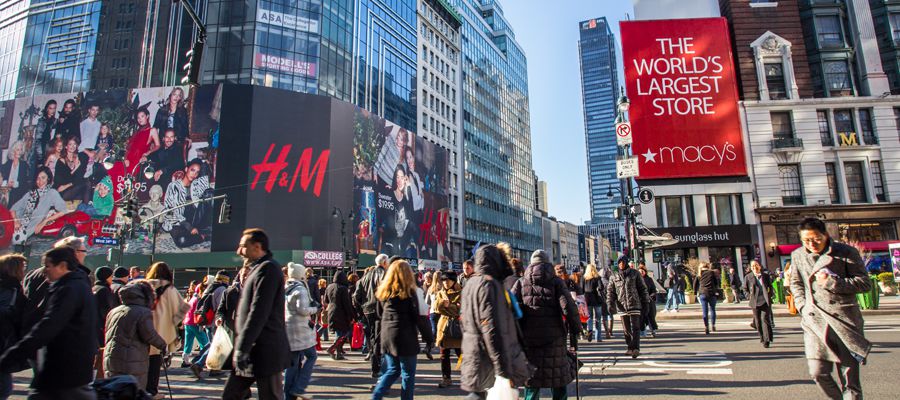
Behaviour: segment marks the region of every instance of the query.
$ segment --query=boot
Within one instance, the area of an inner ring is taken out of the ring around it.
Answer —
[[[443,378],[442,379],[438,384],[438,388],[446,388],[451,386],[452,384],[452,382],[450,378],[445,378],[447,377]]]

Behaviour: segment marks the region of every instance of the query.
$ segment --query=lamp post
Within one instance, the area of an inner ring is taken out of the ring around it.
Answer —
[[[640,207],[635,201],[633,182],[632,177],[625,177],[617,190],[620,194],[620,198],[623,206],[618,217],[624,217],[626,224],[626,238],[629,249],[631,253],[631,259],[637,264],[641,258],[640,254],[637,227],[637,215],[641,212],[635,207]],[[623,89],[617,101],[617,109],[616,124],[627,122],[627,113],[630,103]],[[623,159],[631,158],[631,144],[620,145],[621,152],[620,154]],[[613,195],[612,191],[612,186],[610,185],[606,196],[612,201]]]
[[[350,252],[347,246],[346,223],[347,220],[352,220],[355,216],[351,210],[345,219],[342,211],[339,207],[335,206],[332,213],[332,218],[340,219],[341,227],[341,238],[342,252],[344,253],[345,263],[344,262],[345,268],[350,261]]]

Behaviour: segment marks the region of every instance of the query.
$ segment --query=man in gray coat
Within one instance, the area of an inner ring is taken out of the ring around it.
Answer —
[[[801,323],[804,333],[805,352],[811,376],[830,399],[862,399],[862,391],[859,376],[859,365],[864,362],[872,346],[864,336],[863,327],[864,322],[855,295],[870,290],[870,283],[862,260],[858,251],[853,247],[833,241],[829,236],[824,222],[814,218],[806,218],[799,226],[800,238],[803,245],[791,254],[791,265],[790,287],[797,308],[801,316]],[[836,383],[831,374],[836,363],[838,367],[840,386]]]

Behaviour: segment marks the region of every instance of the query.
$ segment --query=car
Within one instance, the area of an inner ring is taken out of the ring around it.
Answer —
[[[105,218],[94,218],[82,211],[78,210],[67,213],[61,217],[44,226],[36,235],[47,237],[63,238],[69,236],[87,236],[89,245],[93,245],[94,238],[101,236],[109,236],[109,234],[104,232],[104,226],[108,230],[115,227],[115,220],[116,210],[114,209],[110,216]]]

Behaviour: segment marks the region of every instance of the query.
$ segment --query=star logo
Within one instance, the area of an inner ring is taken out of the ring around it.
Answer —
[[[645,163],[647,163],[651,162],[656,163],[655,157],[657,156],[657,153],[653,153],[649,148],[646,153],[642,154],[642,155],[645,159]]]

